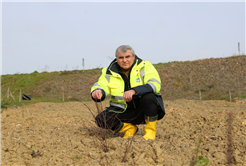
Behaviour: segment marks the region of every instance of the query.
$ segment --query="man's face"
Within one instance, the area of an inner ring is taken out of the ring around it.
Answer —
[[[118,52],[117,53],[117,62],[121,68],[125,69],[126,70],[130,69],[134,62],[135,56],[134,57],[129,49],[124,53]]]

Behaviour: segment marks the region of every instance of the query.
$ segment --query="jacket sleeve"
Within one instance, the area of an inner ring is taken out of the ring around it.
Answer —
[[[149,62],[147,61],[145,61],[144,74],[144,78],[143,76],[144,81],[144,85],[142,85],[132,88],[136,91],[137,95],[141,95],[140,96],[150,92],[154,92],[152,93],[157,94],[160,92],[161,86],[161,81],[158,73],[154,66]]]
[[[99,77],[98,82],[95,83],[91,88],[91,96],[93,100],[97,102],[102,101],[103,101],[110,92],[110,91],[107,78],[106,75],[106,69],[108,68],[103,68],[102,71],[102,75]],[[102,96],[101,100],[95,100],[92,96],[92,92],[96,90],[101,90],[102,92]]]

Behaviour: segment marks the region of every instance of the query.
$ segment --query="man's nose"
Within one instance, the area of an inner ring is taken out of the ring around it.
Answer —
[[[127,57],[123,57],[123,61],[126,61],[127,59]]]

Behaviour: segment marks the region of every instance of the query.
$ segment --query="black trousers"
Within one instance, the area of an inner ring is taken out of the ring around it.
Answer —
[[[144,124],[145,122],[146,117],[154,118],[154,120],[158,120],[158,112],[163,112],[164,117],[164,113],[158,105],[156,98],[156,96],[152,93],[148,93],[142,96],[141,96],[140,100],[137,105],[136,104],[134,109],[134,107],[130,107],[126,109],[124,113],[118,113],[112,112],[112,107],[109,107],[105,110],[96,116],[95,121],[98,126],[103,128],[110,129],[114,131],[119,131],[122,127],[124,122],[127,123],[131,123],[136,125],[139,124]]]

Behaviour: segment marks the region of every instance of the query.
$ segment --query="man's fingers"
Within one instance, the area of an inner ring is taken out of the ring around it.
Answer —
[[[102,98],[102,94],[100,90],[97,90],[93,92],[92,97],[95,99],[101,99]]]
[[[132,95],[127,93],[125,93],[123,98],[125,98],[123,99],[127,102],[130,102],[132,99]]]
[[[97,99],[101,99],[102,96],[101,93],[97,93]]]

